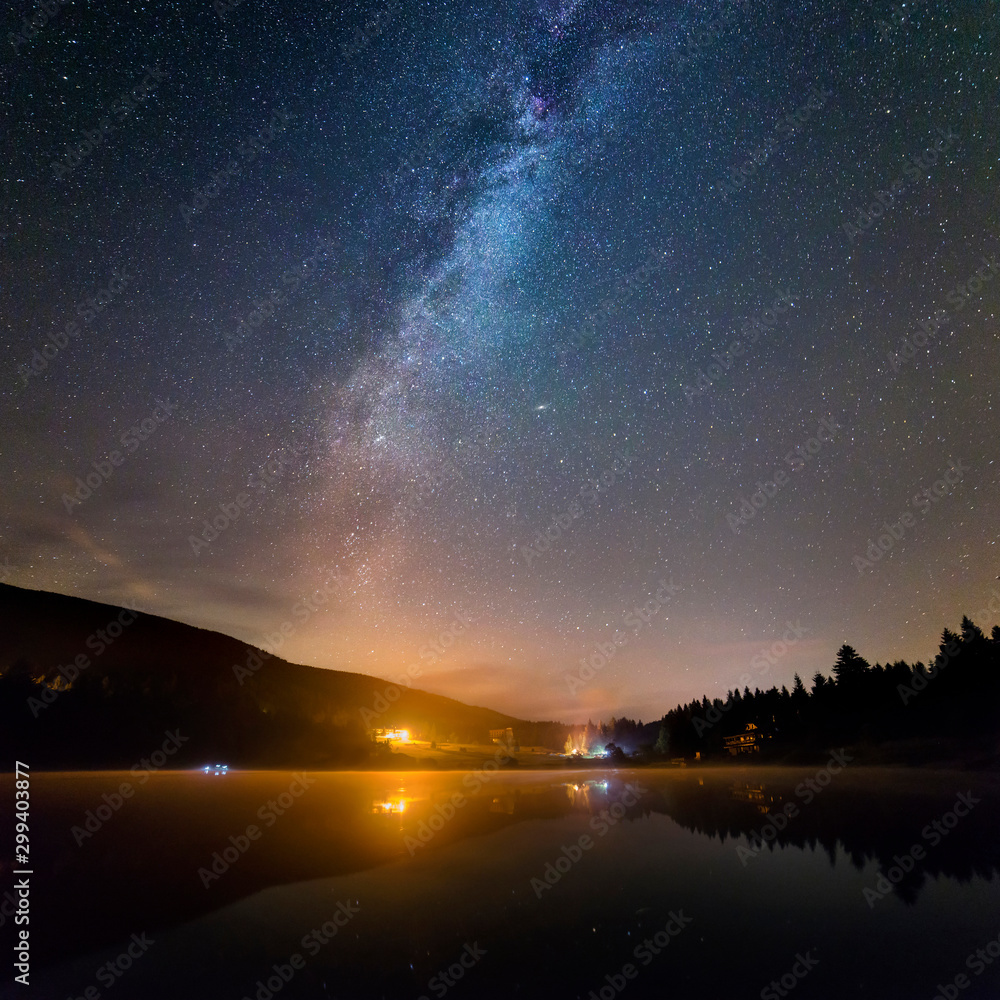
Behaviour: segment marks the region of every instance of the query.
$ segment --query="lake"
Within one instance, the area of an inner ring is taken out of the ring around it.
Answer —
[[[468,772],[160,772],[140,780],[126,773],[36,774],[31,778],[31,986],[15,986],[4,968],[2,995],[55,998],[389,998],[708,998],[983,998],[1000,996],[1000,783],[996,775],[865,768],[832,760],[830,768],[713,768]],[[2,896],[15,879],[6,837]],[[13,801],[12,775],[0,778],[3,802]],[[4,909],[5,943],[13,921]]]

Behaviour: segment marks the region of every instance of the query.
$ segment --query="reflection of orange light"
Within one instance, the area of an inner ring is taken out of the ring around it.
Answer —
[[[566,792],[569,799],[573,806],[577,806],[583,808],[589,808],[590,802],[591,782],[586,782],[582,784],[574,783],[565,783]]]
[[[373,803],[373,813],[380,814],[386,814],[390,815],[405,811],[405,800],[378,802]]]

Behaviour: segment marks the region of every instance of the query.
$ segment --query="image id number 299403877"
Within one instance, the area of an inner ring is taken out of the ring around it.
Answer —
[[[30,963],[29,938],[29,877],[33,873],[28,867],[30,862],[29,811],[30,778],[28,765],[17,760],[15,770],[15,859],[18,866],[12,873],[16,878],[13,888],[12,898],[8,900],[14,908],[14,922],[16,929],[14,980],[23,985],[29,985]]]

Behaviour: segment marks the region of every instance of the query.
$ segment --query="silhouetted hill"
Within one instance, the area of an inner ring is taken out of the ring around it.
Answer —
[[[289,663],[228,636],[151,615],[72,597],[0,585],[0,744],[7,759],[33,760],[35,766],[80,767],[128,766],[160,747],[168,731],[178,730],[188,739],[170,760],[184,765],[217,759],[236,764],[265,766],[363,764],[372,747],[365,726],[401,726],[433,738],[486,743],[489,729],[512,727],[526,743],[561,740],[562,725],[529,722],[416,689],[394,688],[387,699],[388,682],[372,676]]]

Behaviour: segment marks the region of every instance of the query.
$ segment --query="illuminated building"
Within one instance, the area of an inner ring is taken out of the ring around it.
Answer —
[[[372,737],[375,742],[390,744],[394,742],[406,743],[410,741],[409,731],[404,729],[374,729],[372,732]]]
[[[733,756],[746,753],[759,753],[762,744],[771,738],[769,734],[762,732],[754,722],[748,723],[744,732],[723,737],[724,747]]]

